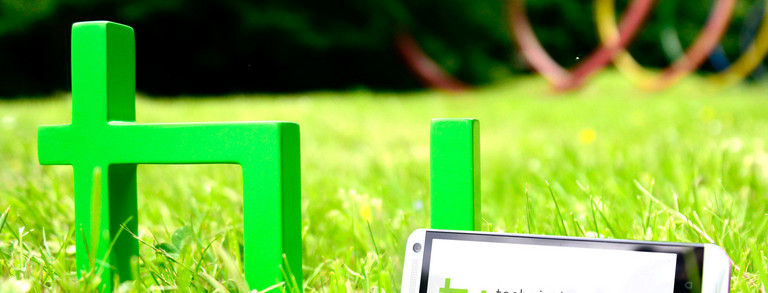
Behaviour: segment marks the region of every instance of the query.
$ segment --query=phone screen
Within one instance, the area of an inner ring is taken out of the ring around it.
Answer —
[[[601,293],[642,293],[653,292],[657,293],[700,292],[704,246],[698,244],[684,245],[677,244],[611,241],[592,239],[562,238],[543,238],[546,236],[498,235],[428,231],[425,238],[420,293]]]

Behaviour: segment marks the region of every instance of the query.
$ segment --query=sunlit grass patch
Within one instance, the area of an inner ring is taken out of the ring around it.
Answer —
[[[274,96],[234,96],[218,98],[138,99],[137,112],[138,122],[290,120],[301,124],[304,267],[290,270],[303,273],[306,292],[399,291],[405,239],[413,229],[429,226],[429,127],[431,117],[475,117],[481,122],[483,228],[493,231],[666,241],[713,242],[724,247],[734,261],[733,289],[737,292],[753,292],[763,288],[768,277],[766,242],[768,238],[768,106],[766,85],[748,85],[720,92],[707,91],[700,80],[692,79],[668,91],[653,94],[637,91],[615,74],[604,74],[582,91],[560,95],[550,93],[539,78],[525,78],[459,95],[430,92],[408,94],[359,92]],[[137,280],[122,284],[120,290],[216,290],[243,291],[242,262],[242,179],[239,165],[139,165],[139,231],[130,231],[143,241],[135,265]],[[86,291],[98,280],[79,280],[74,271],[72,169],[66,166],[39,166],[36,155],[36,129],[39,125],[70,123],[69,97],[59,96],[43,100],[0,102],[0,211],[11,208],[0,234],[0,289]]]

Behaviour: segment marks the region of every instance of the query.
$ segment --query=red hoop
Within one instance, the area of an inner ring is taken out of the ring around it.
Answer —
[[[469,85],[457,79],[448,73],[426,54],[415,40],[410,33],[404,31],[399,33],[396,38],[396,47],[398,51],[403,58],[406,64],[416,76],[425,86],[451,92],[460,92],[470,89]]]
[[[564,68],[555,61],[551,57],[543,47],[536,36],[527,17],[525,7],[525,0],[509,0],[508,10],[510,18],[510,25],[517,43],[521,51],[532,67],[546,78],[553,85],[556,90],[570,90],[580,87],[589,77],[609,64],[615,54],[628,45],[639,29],[652,7],[654,0],[633,0],[626,10],[619,27],[619,37],[609,42],[604,42],[583,61],[571,71]]]

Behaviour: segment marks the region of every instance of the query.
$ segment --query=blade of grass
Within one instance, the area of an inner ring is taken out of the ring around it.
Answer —
[[[2,230],[5,225],[7,218],[7,217],[10,212],[10,205],[0,217],[0,232],[2,232]]]
[[[535,226],[533,219],[535,218],[535,212],[532,206],[532,202],[530,198],[530,194],[528,189],[528,185],[527,182],[525,186],[526,206],[526,216],[528,233],[532,234],[536,233]]]
[[[640,190],[642,194],[650,198],[650,199],[669,213],[677,217],[694,230],[701,235],[704,239],[710,243],[715,243],[715,241],[701,228],[696,225],[692,222],[687,217],[677,210],[671,208],[659,200],[645,189],[637,180],[634,180],[636,187]],[[677,204],[676,207],[680,207]]]
[[[569,235],[568,231],[565,224],[565,220],[562,215],[560,209],[558,202],[555,196],[551,186],[549,182],[545,181],[549,191],[551,197],[555,205],[556,211],[557,219],[560,225],[559,228],[561,229],[560,231],[561,235]]]

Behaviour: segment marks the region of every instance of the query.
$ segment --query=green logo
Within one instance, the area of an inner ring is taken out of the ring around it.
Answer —
[[[446,278],[445,281],[444,287],[439,289],[439,293],[467,293],[470,291],[467,289],[450,288],[450,278]],[[486,290],[482,290],[481,293],[486,293]]]
[[[446,278],[444,288],[440,288],[439,291],[439,293],[468,293],[469,290],[467,289],[462,289],[450,288],[450,278]]]

